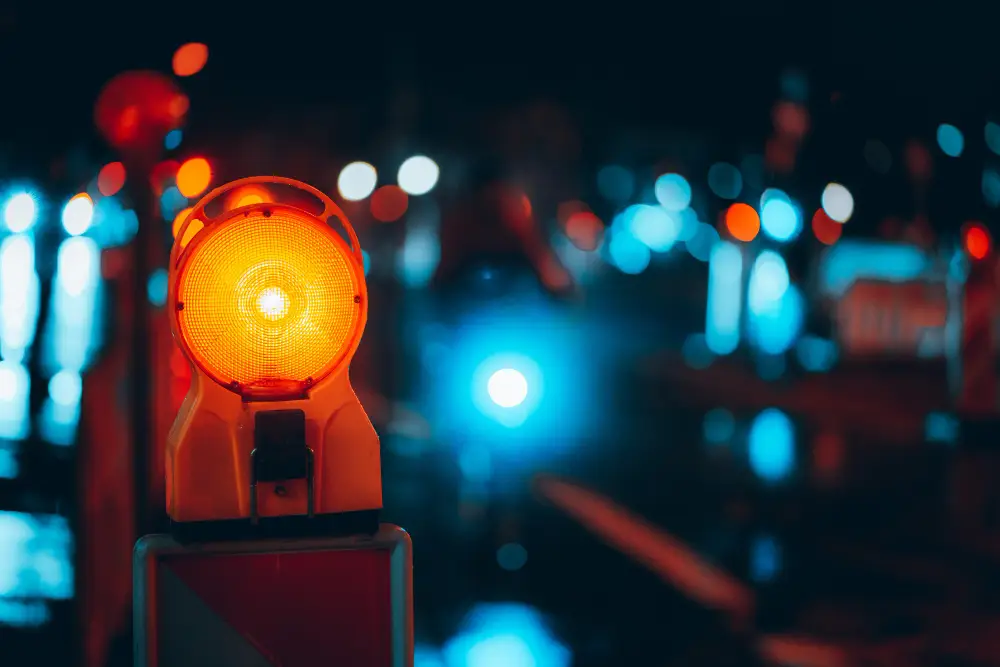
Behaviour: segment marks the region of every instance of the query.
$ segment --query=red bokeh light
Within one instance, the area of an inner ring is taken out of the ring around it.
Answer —
[[[165,135],[182,123],[188,107],[187,98],[177,87],[171,78],[158,72],[148,71],[133,71],[119,74],[106,84],[99,94],[95,107],[95,123],[107,141],[117,149],[134,154],[152,155],[161,150]]]
[[[408,196],[400,187],[393,185],[387,185],[381,187],[372,194],[370,201],[370,209],[373,217],[380,222],[394,222],[404,215],[408,206]]]
[[[112,196],[121,190],[124,185],[126,178],[126,170],[122,162],[114,162],[106,165],[99,171],[97,182],[99,192],[105,196]]]
[[[812,229],[815,236],[820,242],[826,245],[832,245],[838,241],[842,234],[843,229],[843,225],[835,221],[826,214],[824,210],[821,208],[814,213],[812,220]]]
[[[588,251],[595,251],[600,243],[604,229],[603,223],[596,215],[589,211],[577,211],[569,215],[565,223],[565,233],[572,243],[581,250]]]
[[[973,222],[966,225],[964,231],[964,245],[967,252],[973,259],[980,260],[985,259],[991,251],[992,241],[989,233],[983,225],[977,222]]]

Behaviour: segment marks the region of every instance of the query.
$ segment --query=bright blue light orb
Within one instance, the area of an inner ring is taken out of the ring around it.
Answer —
[[[488,380],[487,389],[491,400],[501,408],[513,408],[523,403],[527,397],[529,391],[527,380],[521,372],[512,368],[505,368],[494,372]]]

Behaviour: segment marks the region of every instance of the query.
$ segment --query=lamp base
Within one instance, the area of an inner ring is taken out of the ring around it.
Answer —
[[[372,535],[379,531],[380,509],[315,515],[311,518],[305,515],[296,515],[276,517],[262,517],[254,524],[250,518],[213,521],[180,522],[170,521],[170,534],[181,543],[195,542],[316,536],[333,537],[353,535]]]

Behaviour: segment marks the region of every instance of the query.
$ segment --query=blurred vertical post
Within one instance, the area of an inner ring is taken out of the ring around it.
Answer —
[[[154,236],[152,227],[158,215],[156,203],[150,188],[151,165],[140,159],[132,159],[127,166],[128,172],[137,175],[130,182],[129,193],[138,216],[139,224],[133,247],[134,267],[132,289],[133,315],[131,343],[130,394],[130,416],[134,446],[133,458],[135,469],[134,475],[136,500],[136,533],[139,537],[149,531],[151,508],[149,504],[150,495],[151,405],[151,345],[150,310],[147,295]]]
[[[189,101],[170,77],[155,71],[134,71],[120,74],[107,83],[100,93],[95,106],[95,122],[109,144],[117,150],[126,166],[128,191],[139,219],[139,224],[132,255],[133,262],[131,356],[130,383],[130,410],[135,472],[136,535],[143,535],[150,526],[150,467],[151,431],[150,313],[147,292],[155,235],[153,226],[157,218],[157,202],[151,190],[151,173],[163,150],[166,134],[181,125],[187,113]]]
[[[968,262],[963,272],[965,280],[955,277],[956,285],[952,292],[956,307],[952,312],[958,321],[952,325],[954,338],[951,348],[952,374],[957,414],[960,420],[959,449],[952,479],[953,506],[957,520],[973,531],[981,531],[994,521],[995,485],[1000,479],[1000,417],[998,413],[997,368],[997,298],[996,263],[993,257]]]

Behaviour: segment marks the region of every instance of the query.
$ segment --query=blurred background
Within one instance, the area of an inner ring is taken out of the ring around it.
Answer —
[[[137,536],[162,528],[162,446],[191,374],[164,317],[167,253],[186,210],[211,188],[248,175],[275,174],[307,181],[335,198],[357,228],[365,254],[372,310],[351,379],[381,437],[386,520],[407,528],[414,542],[417,667],[551,667],[632,664],[1000,664],[999,465],[995,451],[997,300],[993,241],[1000,204],[1000,103],[993,36],[1000,14],[991,4],[793,11],[776,3],[580,7],[564,13],[483,4],[432,17],[421,5],[364,16],[339,6],[184,13],[180,7],[149,6],[133,12],[77,7],[53,17],[27,7],[0,7],[2,90],[0,148],[0,651],[6,664],[130,665],[131,548]],[[258,187],[233,195],[230,207],[274,196]]]

